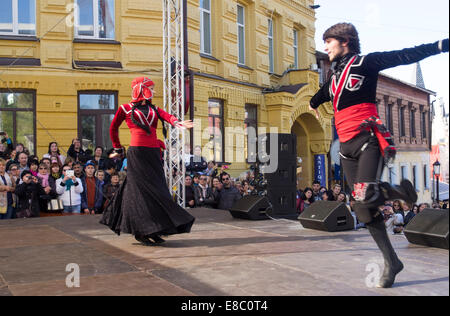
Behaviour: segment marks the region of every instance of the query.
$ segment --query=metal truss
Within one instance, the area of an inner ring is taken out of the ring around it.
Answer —
[[[184,121],[185,88],[184,79],[184,34],[183,29],[184,13],[183,6],[184,0],[162,0],[163,4],[163,65],[164,107],[165,111],[179,119],[179,121]],[[167,183],[170,191],[175,200],[180,206],[184,207],[185,195],[184,175],[186,170],[184,160],[185,130],[179,129],[169,126],[166,142],[166,151],[164,159],[164,167]]]

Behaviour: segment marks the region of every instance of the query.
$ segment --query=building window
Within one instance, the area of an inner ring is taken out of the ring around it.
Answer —
[[[412,170],[413,184],[415,189],[418,190],[419,185],[418,180],[417,166],[414,165],[412,168]]]
[[[219,162],[224,162],[224,133],[223,110],[223,100],[210,99],[208,102],[208,125],[209,129],[210,141],[208,150],[207,155],[208,160]]]
[[[399,123],[400,137],[402,137],[406,136],[405,125],[405,107],[401,107],[399,113]]]
[[[268,19],[268,31],[269,51],[269,73],[274,73],[274,38],[273,25],[273,21],[272,19]]]
[[[298,55],[298,32],[295,28],[293,31],[293,40],[294,58],[294,69],[298,69],[299,68]]]
[[[415,115],[415,111],[416,110],[412,109],[410,111],[410,130],[411,138],[416,138],[416,132]]]
[[[1,7],[0,14],[0,34],[7,35],[36,35],[36,5],[35,0],[0,0]]]
[[[426,125],[427,119],[426,112],[421,112],[421,130],[422,138],[425,139],[427,138],[427,123]]]
[[[36,96],[35,91],[25,90],[16,90],[12,91],[8,90],[0,90],[0,131],[7,133],[14,143],[14,146],[19,143],[23,144],[28,149],[31,154],[35,154],[36,142],[35,110],[36,100]]]
[[[239,54],[238,59],[238,63],[242,65],[245,65],[245,51],[246,53],[245,46],[245,9],[243,6],[239,5],[237,7],[237,17],[238,39],[238,52]]]
[[[394,177],[395,177],[394,173],[394,169],[393,167],[389,167],[388,170],[389,183],[392,185],[394,185]]]
[[[115,5],[114,0],[77,0],[75,10],[75,37],[80,38],[107,39],[115,39]]]
[[[393,124],[393,104],[388,104],[386,110],[386,119],[387,129],[390,131],[391,135],[394,135]]]
[[[201,53],[212,55],[211,44],[211,13],[210,0],[200,0],[200,23],[201,45]]]
[[[96,146],[100,146],[104,148],[112,148],[112,145],[109,134],[109,129],[117,109],[117,92],[93,91],[80,91],[78,94],[79,115],[78,116],[78,136],[82,141],[83,150],[89,149],[94,150]]]
[[[423,181],[424,189],[429,189],[430,179],[430,173],[428,165],[424,165],[423,170]]]
[[[407,180],[408,178],[407,170],[407,166],[401,166],[401,180]]]
[[[244,146],[245,156],[248,163],[256,163],[257,154],[258,150],[257,145],[257,105],[247,104],[245,106],[245,118],[244,122],[245,130],[245,136],[244,140],[245,144]]]

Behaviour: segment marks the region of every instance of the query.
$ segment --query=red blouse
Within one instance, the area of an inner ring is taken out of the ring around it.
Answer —
[[[122,104],[119,108],[110,126],[110,136],[112,141],[113,147],[117,149],[122,148],[119,137],[119,127],[125,119],[131,133],[131,141],[130,146],[137,146],[155,148],[160,148],[160,143],[158,142],[156,130],[158,123],[158,117],[154,110],[149,106],[148,116],[145,116],[143,112],[138,109],[135,110],[135,119],[141,123],[150,127],[151,133],[149,136],[146,131],[134,124],[131,118],[132,110],[132,104]],[[178,120],[175,116],[169,114],[163,110],[155,106],[162,119],[174,126]]]

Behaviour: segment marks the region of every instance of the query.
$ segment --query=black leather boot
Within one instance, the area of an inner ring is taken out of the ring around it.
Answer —
[[[165,240],[160,237],[160,236],[156,234],[152,234],[145,237],[152,239],[156,244],[160,244],[165,242]]]
[[[141,235],[135,235],[135,239],[143,245],[146,246],[152,246],[154,243],[152,241],[145,237]]]
[[[418,199],[417,193],[412,183],[408,180],[402,180],[399,186],[392,186],[386,182],[381,183],[380,187],[387,200],[394,200],[399,199],[404,201],[411,205],[417,202],[417,197]]]
[[[382,217],[380,215],[372,222],[366,225],[369,231],[383,255],[385,264],[384,270],[377,287],[382,288],[391,288],[395,281],[396,275],[402,271],[404,267],[402,262],[399,259],[391,243]]]

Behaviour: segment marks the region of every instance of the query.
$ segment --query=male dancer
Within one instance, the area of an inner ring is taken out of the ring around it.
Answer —
[[[341,144],[340,152],[343,168],[349,183],[354,188],[353,195],[356,201],[354,209],[359,221],[365,223],[375,241],[382,252],[385,262],[385,268],[378,287],[387,288],[392,287],[396,276],[403,269],[403,265],[397,256],[392,246],[384,225],[383,216],[379,213],[378,208],[386,200],[401,199],[411,204],[416,203],[417,195],[413,186],[409,180],[403,180],[400,185],[395,187],[380,181],[384,164],[395,159],[396,149],[388,131],[380,121],[375,103],[378,73],[384,69],[414,63],[433,55],[449,51],[449,43],[448,39],[407,49],[396,51],[371,53],[365,56],[360,56],[360,44],[357,29],[350,23],[339,23],[329,28],[324,34],[325,50],[328,54],[330,61],[334,63],[333,74],[317,93],[310,101],[310,108],[318,115],[317,109],[322,103],[332,101],[335,114],[335,124]]]

